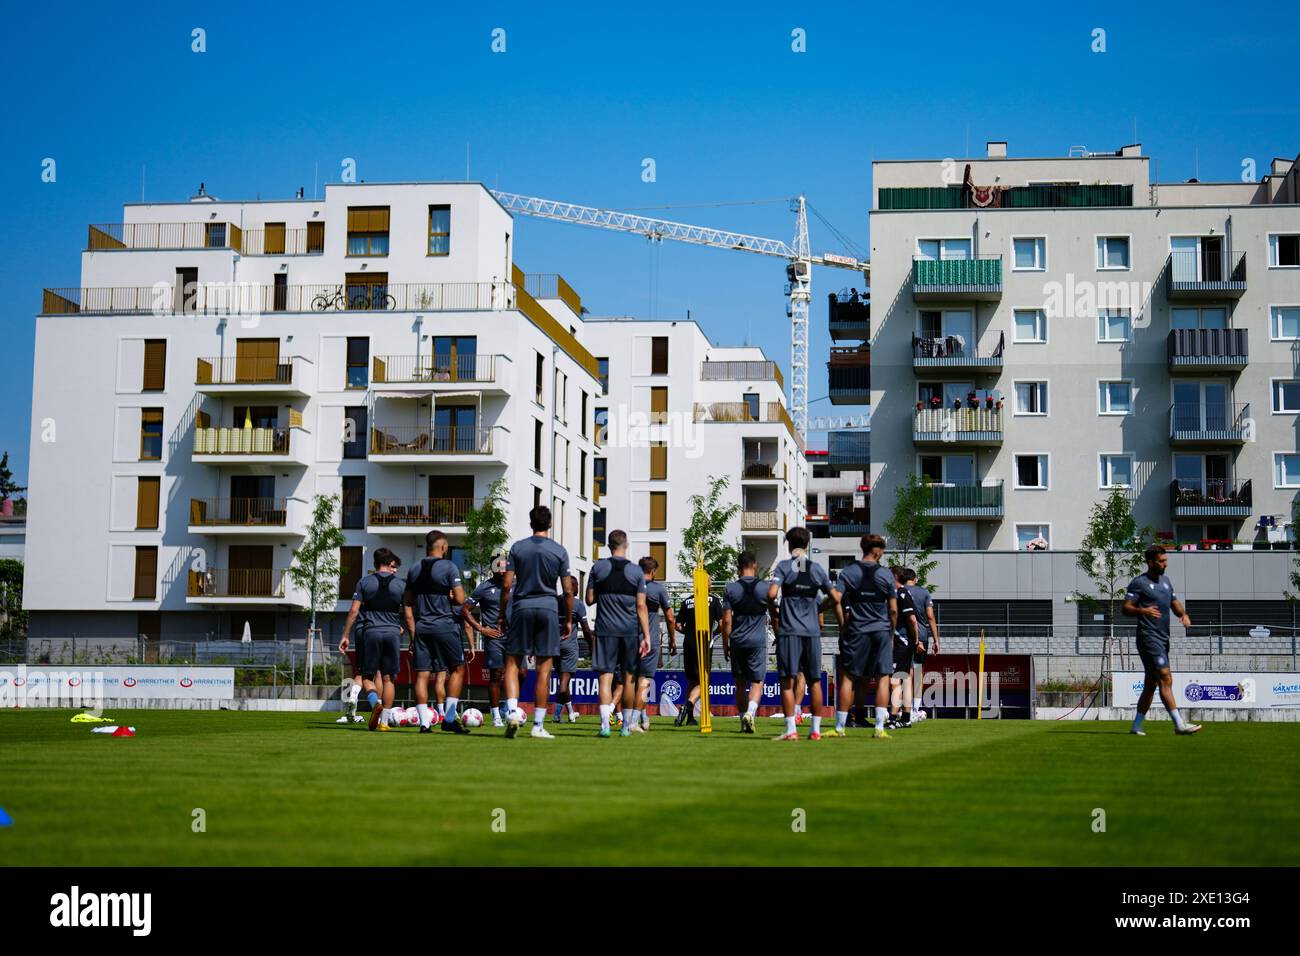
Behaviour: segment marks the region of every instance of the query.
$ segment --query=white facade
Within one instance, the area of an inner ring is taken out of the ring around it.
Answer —
[[[25,601],[35,635],[160,633],[165,639],[230,635],[256,614],[261,636],[302,634],[301,618],[288,614],[307,600],[282,578],[309,518],[313,495],[346,493],[345,534],[367,571],[375,548],[387,545],[408,563],[423,554],[423,534],[435,526],[448,532],[454,548],[464,535],[464,513],[498,477],[508,480],[511,535],[527,534],[527,511],[537,502],[553,505],[557,537],[584,572],[592,509],[593,411],[599,389],[594,358],[583,345],[578,298],[558,276],[526,276],[512,265],[513,220],[479,183],[328,185],[322,201],[222,202],[203,195],[188,203],[127,205],[122,224],[91,228],[79,290],[47,290],[36,336]],[[147,551],[141,566],[137,548],[157,548],[152,576]],[[157,495],[156,528],[148,506]]]
[[[728,529],[728,537],[757,555],[762,570],[784,555],[783,531],[803,522],[807,469],[801,442],[788,416],[780,368],[755,347],[714,347],[696,323],[688,321],[642,321],[622,319],[588,319],[583,340],[602,364],[607,360],[608,391],[599,406],[609,414],[605,441],[600,451],[606,471],[600,504],[605,532],[619,528],[628,532],[632,557],[654,554],[660,558],[662,580],[686,580],[678,569],[683,529],[691,520],[690,496],[706,493],[711,478],[725,476],[730,482],[721,502],[742,507]]]

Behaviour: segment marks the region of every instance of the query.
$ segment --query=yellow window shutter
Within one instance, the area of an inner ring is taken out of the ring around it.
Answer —
[[[154,529],[158,528],[160,489],[160,477],[138,477],[137,500],[137,529]]]

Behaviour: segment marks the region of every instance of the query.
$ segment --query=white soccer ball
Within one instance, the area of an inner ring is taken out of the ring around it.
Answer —
[[[527,713],[521,708],[516,707],[509,715],[509,718],[521,725],[527,722]]]
[[[483,722],[483,714],[477,709],[471,708],[464,711],[461,715],[461,721],[464,726],[468,728],[476,728],[482,726]]]
[[[435,726],[441,723],[443,719],[443,715],[438,710],[435,706],[429,705],[430,719],[430,726]]]
[[[419,724],[419,715],[418,710],[414,707],[409,707],[401,710],[398,714],[398,726],[415,726]]]

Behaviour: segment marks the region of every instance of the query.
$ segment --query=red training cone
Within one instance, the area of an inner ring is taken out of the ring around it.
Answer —
[[[122,726],[120,726],[113,732],[111,736],[116,737],[134,737],[135,735],[133,728]]]

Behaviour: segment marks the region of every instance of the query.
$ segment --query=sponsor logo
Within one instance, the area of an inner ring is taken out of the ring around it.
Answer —
[[[132,687],[136,686],[136,679],[132,677],[128,677],[123,679],[122,683],[124,687]]]
[[[1184,689],[1185,698],[1192,702],[1250,702],[1254,700],[1254,684],[1252,680],[1246,679],[1235,685],[1204,684],[1197,682],[1189,682]]]
[[[674,678],[664,681],[660,689],[660,696],[675,703],[681,699],[682,695],[682,687]]]
[[[179,679],[179,684],[181,687],[188,688],[193,686],[193,680],[188,677],[183,677]]]

